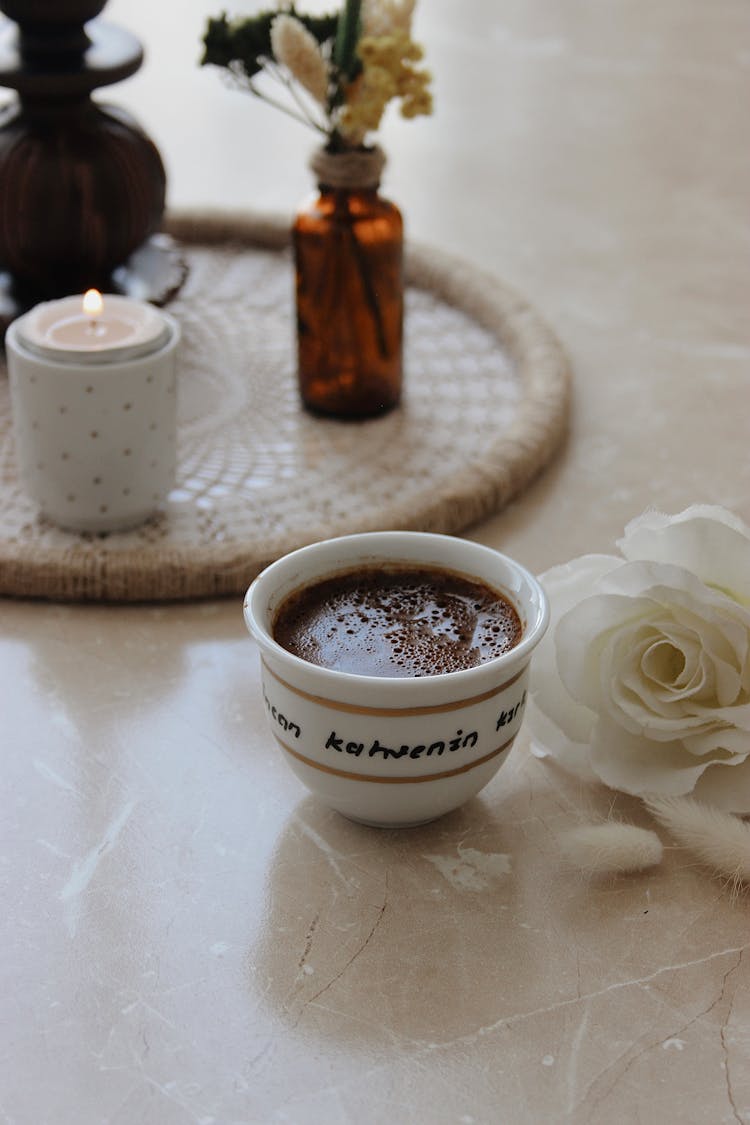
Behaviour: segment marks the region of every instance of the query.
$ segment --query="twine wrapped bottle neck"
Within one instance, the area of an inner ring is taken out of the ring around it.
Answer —
[[[323,148],[317,149],[312,155],[310,166],[320,186],[336,189],[361,190],[378,188],[380,182],[381,174],[386,161],[385,154],[377,144],[373,148],[332,153]]]

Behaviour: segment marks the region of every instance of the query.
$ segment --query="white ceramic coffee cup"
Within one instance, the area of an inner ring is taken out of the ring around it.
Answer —
[[[270,729],[298,777],[319,799],[351,819],[376,826],[394,827],[421,824],[460,806],[489,782],[506,758],[523,719],[530,657],[546,629],[549,610],[544,592],[534,577],[515,561],[487,547],[463,539],[426,533],[386,531],[360,534],[329,540],[299,549],[270,565],[252,582],[244,602],[245,623],[260,647],[264,701]],[[272,638],[275,615],[286,596],[318,579],[381,563],[400,563],[445,569],[485,583],[509,599],[519,614],[523,628],[520,642],[512,649],[477,666],[450,673],[412,678],[364,676],[316,666],[288,652]]]
[[[65,529],[87,532],[118,531],[138,525],[155,512],[174,486],[176,469],[176,354],[181,332],[175,319],[160,314],[168,330],[166,342],[148,354],[111,363],[62,362],[34,353],[24,343],[15,321],[6,332],[6,345],[16,454],[25,491],[36,502],[42,514]]]

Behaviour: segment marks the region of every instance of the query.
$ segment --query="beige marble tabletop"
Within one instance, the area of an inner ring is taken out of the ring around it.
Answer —
[[[317,805],[296,780],[266,732],[255,651],[235,600],[176,606],[68,606],[0,601],[1,881],[0,1120],[8,1125],[382,1125],[494,1125],[498,1123],[750,1123],[750,907],[676,849],[651,873],[588,884],[560,865],[558,832],[585,814],[608,811],[612,794],[570,780],[530,756],[523,732],[506,766],[476,800],[434,824],[404,832],[364,829]],[[554,464],[513,506],[467,533],[539,571],[581,552],[609,550],[626,521],[650,504],[674,512],[697,500],[723,503],[750,520],[749,396],[750,198],[750,10],[744,0],[565,0],[422,0],[416,26],[436,75],[437,111],[431,120],[386,123],[383,140],[390,157],[385,187],[407,215],[410,235],[461,254],[513,284],[543,313],[570,352],[576,387],[569,443]],[[308,188],[305,133],[196,66],[206,1],[111,0],[106,14],[143,37],[148,55],[142,72],[106,96],[132,109],[158,142],[169,170],[170,205],[290,210]]]

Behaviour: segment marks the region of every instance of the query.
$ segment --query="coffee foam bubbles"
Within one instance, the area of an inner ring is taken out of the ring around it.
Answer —
[[[464,576],[437,569],[379,569],[369,568],[325,579],[292,595],[280,608],[273,630],[275,639],[285,648],[309,662],[342,671],[375,676],[418,677],[454,672],[488,661],[507,651],[520,640],[521,624],[514,607],[499,593]]]

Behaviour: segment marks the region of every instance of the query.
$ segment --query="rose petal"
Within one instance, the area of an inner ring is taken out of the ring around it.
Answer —
[[[639,638],[624,631],[617,636],[617,646],[612,653],[606,645],[602,655],[602,664],[617,670],[617,676],[612,675],[609,689],[613,706],[606,708],[616,722],[620,714],[626,717],[620,720],[634,734],[645,727],[651,736],[657,738],[672,738],[681,731],[712,725],[716,722],[718,705],[716,689],[717,669],[721,671],[721,662],[712,663],[705,651],[699,649],[697,670],[689,689],[664,687],[649,676],[643,669],[645,657],[660,643],[672,648],[672,641],[652,640],[648,634]],[[727,669],[726,678],[731,678],[733,670]]]
[[[661,694],[664,700],[672,700],[676,694],[684,694],[684,689],[676,689],[683,675],[688,662],[687,655],[681,646],[675,643],[674,638],[668,638],[663,635],[648,642],[639,659],[639,668],[644,678],[649,681],[655,693]],[[690,647],[698,650],[698,645],[693,643]],[[692,638],[685,638],[687,647]]]
[[[653,602],[647,598],[638,598],[612,594],[594,594],[579,602],[562,617],[555,632],[555,644],[560,675],[565,687],[572,697],[593,710],[598,712],[609,692],[610,684],[600,682],[602,653],[613,632],[635,627],[647,622],[654,609]]]
[[[730,728],[736,728],[743,732],[750,743],[750,705],[746,704],[732,706],[723,708],[716,705],[712,706],[697,701],[691,708],[693,715],[704,720],[711,720],[713,725],[718,725]],[[750,752],[750,745],[747,751]]]
[[[565,689],[560,679],[555,655],[554,632],[560,617],[570,606],[575,605],[596,580],[614,566],[621,565],[620,559],[609,556],[584,556],[573,563],[553,568],[540,577],[550,603],[550,623],[547,634],[536,651],[531,669],[530,697],[537,707],[530,708],[526,718],[533,737],[548,747],[549,752],[562,759],[569,754],[574,758],[578,752],[573,747],[587,746],[594,718],[590,710],[573,700]],[[535,714],[546,716],[546,724],[536,720]]]
[[[718,723],[714,724],[703,731],[687,734],[683,740],[687,752],[697,756],[710,756],[717,760],[724,760],[727,764],[747,757],[750,750],[750,737],[747,732]]]
[[[529,698],[524,718],[524,726],[531,734],[531,753],[538,758],[551,757],[570,773],[588,782],[599,780],[589,764],[589,749],[588,742],[577,742],[567,737],[564,733],[545,713],[535,706],[534,699]]]
[[[704,611],[709,609],[714,612],[735,638],[734,643],[746,644],[746,632],[750,625],[750,607],[741,604],[724,591],[707,584],[685,567],[665,562],[645,561],[632,561],[610,571],[599,583],[601,593],[621,594],[630,597],[648,596],[664,607],[678,607],[685,613],[703,615]]]
[[[622,709],[627,709],[627,699],[640,699],[645,706],[647,698],[649,708],[664,718],[669,718],[686,713],[685,697],[689,700],[696,690],[703,686],[709,674],[701,669],[702,653],[697,643],[690,644],[688,638],[680,648],[677,638],[648,633],[638,640],[634,639],[629,651],[622,656],[618,682],[612,686],[613,697]],[[680,683],[683,673],[694,664],[695,669],[686,688]],[[664,660],[669,660],[669,672],[665,667]],[[669,683],[669,673],[673,675],[673,683]],[[623,638],[624,648],[629,638]],[[660,667],[655,666],[658,658]]]
[[[695,505],[674,516],[650,512],[630,522],[617,545],[627,560],[648,560],[667,563],[678,563],[709,585],[722,589],[741,602],[750,605],[750,528],[728,510],[717,506]]]
[[[712,766],[704,772],[698,781],[693,793],[695,799],[725,811],[741,814],[750,814],[750,758],[738,763],[730,763]]]
[[[676,598],[671,611],[676,624],[699,635],[703,648],[710,646],[712,654],[740,670],[746,666],[750,637],[750,620],[745,620],[746,611],[742,610],[738,617],[733,617],[724,612],[724,607],[718,608],[708,604],[689,606],[683,604]]]
[[[682,669],[674,678],[671,684],[665,680],[659,681],[656,668],[652,668],[650,663],[651,653],[644,652],[643,674],[651,680],[654,694],[663,699],[665,703],[701,697],[703,693],[710,694],[713,690],[715,675],[711,661],[705,652],[700,639],[693,630],[688,629],[676,622],[668,622],[660,626],[662,630],[659,639],[654,641],[652,645],[662,644],[671,647],[674,651],[675,667],[678,657],[682,662]]]
[[[631,734],[607,720],[599,720],[593,732],[589,758],[592,769],[603,782],[612,788],[636,795],[654,794],[665,795],[684,795],[692,792],[698,780],[707,768],[713,764],[710,759],[698,761],[686,752],[680,741],[656,743]]]
[[[598,554],[588,554],[551,568],[538,577],[544,587],[549,599],[551,615],[550,624],[563,613],[591,591],[592,585],[600,580],[607,574],[623,565],[623,560],[617,556]]]

